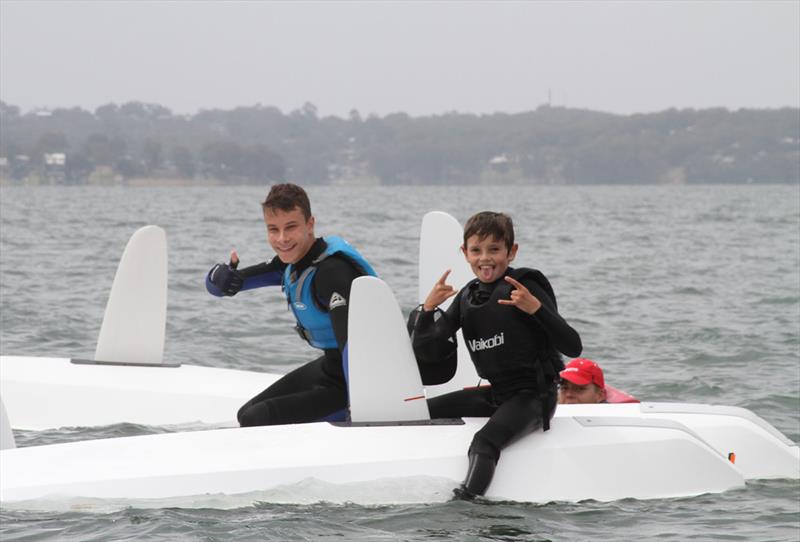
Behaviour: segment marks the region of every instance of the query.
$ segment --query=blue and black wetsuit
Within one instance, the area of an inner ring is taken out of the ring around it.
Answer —
[[[297,328],[303,338],[324,353],[320,357],[288,373],[240,408],[237,417],[241,426],[269,425],[346,419],[348,403],[346,365],[348,307],[352,281],[357,277],[375,272],[357,251],[338,237],[317,238],[305,257],[295,264],[289,265],[282,263],[277,256],[270,261],[239,270],[243,283],[240,291],[266,286],[282,286],[298,323]],[[226,295],[212,282],[210,271],[206,280],[207,291],[218,296]]]
[[[444,315],[436,321],[433,311],[421,313],[415,324],[413,339],[415,353],[435,352],[441,343],[461,328],[472,360],[479,375],[490,382],[491,386],[461,390],[430,399],[428,403],[432,418],[470,417],[490,417],[489,421],[475,435],[469,450],[470,466],[463,490],[468,495],[483,494],[491,479],[502,449],[522,436],[540,428],[547,429],[557,402],[556,378],[563,365],[560,353],[573,357],[579,356],[582,349],[580,336],[558,313],[554,294],[548,280],[539,271],[522,268],[516,270],[509,268],[506,273],[522,283],[543,305],[534,315],[529,315],[513,306],[499,304],[498,299],[509,299],[513,287],[502,278],[488,285],[474,279],[460,291]]]

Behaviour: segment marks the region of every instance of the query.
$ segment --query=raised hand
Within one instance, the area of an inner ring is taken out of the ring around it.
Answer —
[[[233,296],[242,288],[244,280],[242,275],[235,269],[239,262],[237,253],[233,250],[229,264],[219,263],[212,268],[209,274],[209,281],[227,296]]]
[[[497,302],[504,305],[512,305],[526,313],[531,315],[538,311],[541,306],[541,302],[520,282],[509,276],[505,276],[504,279],[516,289],[511,290],[510,299],[501,299]]]
[[[428,312],[433,310],[446,300],[456,294],[458,292],[450,285],[446,284],[446,280],[452,269],[445,270],[445,272],[435,284],[433,288],[427,297],[423,305],[423,309]]]

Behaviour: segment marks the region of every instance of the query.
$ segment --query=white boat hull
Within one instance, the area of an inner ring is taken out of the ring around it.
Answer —
[[[79,442],[0,451],[0,501],[6,505],[31,500],[76,497],[111,499],[161,499],[213,494],[232,495],[262,491],[311,479],[340,484],[419,476],[451,479],[454,488],[467,470],[466,452],[474,433],[485,423],[485,419],[466,419],[463,425],[338,426],[326,423],[175,433]],[[645,425],[632,415],[638,405],[594,405],[594,416],[570,415],[569,408],[557,413],[549,432],[538,432],[510,446],[504,452],[486,497],[531,502],[664,498],[718,492],[744,486],[743,472],[682,424],[651,417]]]
[[[243,404],[278,379],[280,375],[265,373],[188,365],[172,366],[155,366],[97,365],[74,363],[68,358],[0,356],[0,396],[6,407],[11,428],[27,430],[39,430],[61,427],[85,427],[115,424],[125,422],[145,425],[220,424],[236,424],[236,413]]]
[[[447,478],[455,487],[467,469],[466,449],[485,419],[466,419],[464,424],[338,426],[325,423],[174,433],[0,450],[0,502],[6,505],[53,497],[115,499],[170,499],[213,494],[236,495],[260,492],[313,479],[333,485],[421,477]],[[550,431],[527,436],[504,451],[487,497],[531,502],[662,498],[694,495],[742,487],[747,478],[800,478],[799,448],[766,422],[745,409],[702,405],[639,404],[563,405],[558,408]],[[149,425],[219,424],[234,425],[238,407],[275,381],[280,375],[185,365],[180,366],[76,364],[69,359],[2,356],[0,360],[0,392],[12,428],[38,430],[62,426],[98,426],[125,422]],[[362,277],[353,282],[353,298],[361,290],[362,300],[351,307],[349,336],[352,342],[350,395],[355,420],[398,420],[427,418],[421,383],[400,312],[388,286],[377,279]],[[455,389],[475,383],[468,371],[445,385]],[[451,388],[428,389],[429,397]],[[455,267],[447,260],[430,268]],[[392,344],[393,358],[381,355]],[[446,260],[453,256],[436,252]]]

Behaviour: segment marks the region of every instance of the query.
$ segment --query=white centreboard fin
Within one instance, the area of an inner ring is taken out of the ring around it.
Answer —
[[[463,229],[457,220],[448,213],[439,211],[433,211],[424,215],[421,226],[419,260],[419,275],[418,294],[419,302],[423,303],[428,294],[447,268],[453,270],[446,281],[458,290],[475,277],[474,276],[460,248],[463,243]],[[445,311],[454,298],[450,298],[439,307]]]
[[[420,236],[419,271],[419,303],[423,303],[431,289],[447,269],[452,270],[446,281],[458,291],[475,277],[474,276],[460,248],[463,243],[463,229],[457,220],[446,212],[434,211],[426,214],[423,218]],[[460,330],[458,334],[458,363],[456,372],[451,380],[443,384],[426,387],[428,398],[453,391],[457,391],[467,387],[477,386],[480,380],[476,372]],[[439,307],[445,311],[454,298],[451,297]]]
[[[167,281],[168,269],[166,233],[161,227],[151,225],[140,228],[132,235],[121,258],[112,286],[98,338],[95,356],[96,362],[106,362],[157,365],[162,365],[164,348],[167,304]]]
[[[387,284],[378,277],[364,276],[353,280],[348,317],[348,356],[351,422],[388,422],[430,420],[421,380],[402,313],[393,293]]]

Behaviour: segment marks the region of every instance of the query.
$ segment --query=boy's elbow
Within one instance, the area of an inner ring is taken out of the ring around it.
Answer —
[[[580,356],[582,352],[582,346],[578,346],[578,348],[569,352],[565,352],[565,356],[566,355],[571,358],[575,358],[580,357]]]
[[[577,347],[572,357],[579,357],[582,353],[582,344],[579,338],[578,342]]]
[[[582,342],[579,336],[576,335],[575,339],[569,346],[569,348],[565,349],[562,353],[570,357],[575,358],[580,356],[582,352]]]

